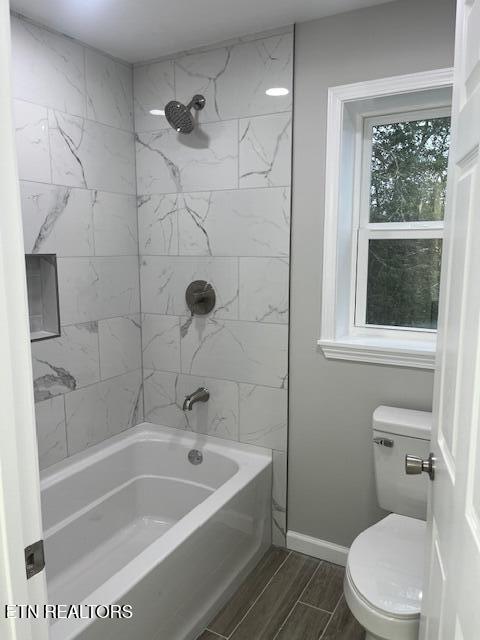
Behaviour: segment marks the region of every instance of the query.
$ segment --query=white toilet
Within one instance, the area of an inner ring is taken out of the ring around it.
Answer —
[[[352,613],[366,630],[366,640],[417,640],[422,596],[428,479],[426,474],[410,476],[405,474],[405,457],[407,453],[426,459],[430,451],[431,413],[381,406],[376,409],[373,416],[373,439],[376,486],[379,505],[392,513],[360,534],[353,543],[349,551],[344,586],[345,597]]]

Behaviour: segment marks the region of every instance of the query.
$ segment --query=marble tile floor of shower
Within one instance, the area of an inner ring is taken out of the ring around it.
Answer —
[[[344,568],[327,562],[281,548],[271,547],[227,603],[197,640],[364,640],[365,632],[349,611],[343,595]]]

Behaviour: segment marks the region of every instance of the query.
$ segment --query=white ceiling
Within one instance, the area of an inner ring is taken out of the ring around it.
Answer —
[[[393,0],[11,0],[12,9],[44,25],[68,35],[129,62],[145,61],[169,54],[242,36],[372,5],[380,4]]]

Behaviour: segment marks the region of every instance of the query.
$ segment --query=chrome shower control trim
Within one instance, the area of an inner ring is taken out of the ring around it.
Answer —
[[[206,315],[212,311],[216,303],[216,294],[211,284],[204,280],[195,280],[188,285],[185,295],[186,303],[193,316],[194,315]]]

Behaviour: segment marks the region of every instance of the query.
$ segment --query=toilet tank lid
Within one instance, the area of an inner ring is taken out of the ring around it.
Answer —
[[[379,431],[397,435],[412,437],[426,440],[430,440],[431,436],[432,422],[432,413],[387,406],[381,405],[373,412],[373,429]]]

